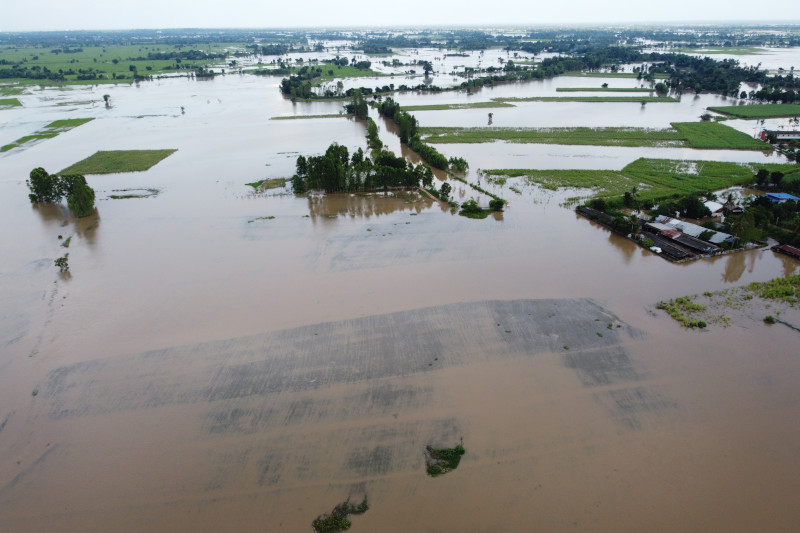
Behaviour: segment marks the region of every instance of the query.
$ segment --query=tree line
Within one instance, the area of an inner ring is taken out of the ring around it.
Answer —
[[[384,150],[377,152],[372,158],[366,157],[361,147],[351,155],[346,147],[333,142],[322,156],[298,156],[296,163],[296,172],[292,179],[294,193],[302,193],[308,190],[321,190],[329,193],[386,190],[390,188],[405,188],[430,187],[433,181],[433,174],[430,168],[423,164],[415,165]]]

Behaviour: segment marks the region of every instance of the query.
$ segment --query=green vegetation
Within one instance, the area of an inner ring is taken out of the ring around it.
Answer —
[[[252,187],[257,191],[261,191],[278,188],[285,188],[287,180],[284,178],[274,178],[270,179],[264,179],[254,182],[245,184]]]
[[[463,455],[466,453],[462,443],[452,448],[444,448],[438,449],[428,445],[425,452],[427,474],[432,477],[436,477],[444,474],[457,468]]]
[[[670,51],[678,53],[712,55],[718,54],[731,55],[752,55],[765,52],[764,48],[734,46],[715,46],[711,47],[693,48],[689,47],[673,48]]]
[[[709,161],[684,161],[640,158],[619,171],[597,170],[580,170],[499,169],[485,170],[485,174],[494,176],[525,177],[528,181],[552,190],[560,188],[578,188],[591,189],[595,196],[605,198],[620,197],[637,186],[639,202],[644,205],[664,199],[726,188],[735,185],[752,184],[757,167],[773,171],[790,172],[797,169],[795,165],[779,164],[732,163]]]
[[[145,198],[157,196],[160,192],[160,190],[155,188],[149,188],[145,189],[117,189],[113,192],[126,192],[127,194],[120,195],[114,194],[109,195],[109,199],[122,199]],[[129,191],[142,191],[135,194]]]
[[[684,146],[684,140],[677,131],[669,129],[653,129],[618,127],[600,128],[577,127],[559,128],[494,128],[490,127],[472,128],[446,127],[428,127],[420,129],[425,141],[433,144],[448,143],[474,143],[493,142],[498,140],[517,143],[619,146]]]
[[[324,155],[307,157],[300,155],[296,162],[296,173],[292,179],[293,191],[299,194],[309,190],[322,190],[328,193],[366,191],[402,187],[416,188],[420,186],[430,187],[433,181],[433,174],[430,168],[423,164],[415,165],[406,161],[404,157],[397,157],[387,151],[381,151],[373,154],[373,159],[366,157],[360,148],[350,156],[346,147],[334,143],[329,146]]]
[[[626,72],[593,72],[575,71],[567,72],[563,74],[564,76],[577,77],[609,78],[637,78],[638,74],[634,72],[630,73]]]
[[[772,300],[776,300],[793,306],[800,302],[800,274],[782,278],[778,278],[765,282],[753,282],[743,288],[750,293],[763,299]]]
[[[43,168],[39,167],[32,170],[26,183],[30,190],[29,198],[32,203],[52,203],[59,202],[66,196],[69,208],[78,218],[90,215],[94,209],[95,192],[87,183],[83,175],[50,175]]]
[[[13,107],[17,107],[22,106],[21,102],[16,98],[4,98],[0,99],[0,108]]]
[[[706,306],[694,303],[689,297],[679,297],[674,300],[670,299],[669,302],[660,301],[656,307],[667,311],[670,316],[679,322],[684,326],[690,328],[705,328],[707,325],[705,321],[693,318],[687,315],[707,310]]]
[[[359,505],[353,505],[348,500],[335,506],[332,512],[328,515],[322,515],[316,518],[312,523],[312,527],[316,533],[339,533],[347,530],[351,527],[351,523],[347,516],[351,514],[357,515],[364,514],[369,508],[366,497]]]
[[[689,147],[703,149],[729,149],[752,150],[765,150],[771,148],[767,144],[733,128],[717,122],[685,122],[671,124],[681,134]]]
[[[405,106],[403,109],[407,111],[419,111],[442,110],[454,110],[480,108],[493,108],[516,107],[512,104],[500,101],[490,101],[486,102],[477,102],[453,104],[433,104],[427,105]]]
[[[602,87],[558,87],[555,92],[618,92],[649,93],[654,92],[654,89],[646,88],[624,88]]]
[[[25,88],[21,87],[3,85],[0,85],[0,96],[14,96],[23,94]]]
[[[161,149],[159,150],[133,150],[99,151],[87,158],[78,162],[63,170],[62,174],[76,173],[85,174],[102,174],[145,171],[178,150],[176,149]]]
[[[473,198],[462,203],[461,209],[458,214],[465,217],[473,219],[485,219],[491,212],[491,210],[481,208]]]
[[[62,244],[61,246],[67,248],[69,247],[72,237],[73,236],[69,236]]]
[[[11,143],[0,147],[0,152],[5,152],[20,147],[25,144],[55,137],[61,133],[65,132],[93,120],[93,118],[84,118],[80,119],[67,119],[57,120],[30,135],[22,137]]]
[[[398,127],[401,142],[405,143],[421,157],[425,161],[432,166],[443,170],[447,170],[449,165],[447,158],[435,149],[421,140],[418,131],[418,121],[414,116],[404,110],[390,97],[384,100],[381,104],[377,106],[380,114],[394,121]]]
[[[709,323],[722,325],[726,327],[731,324],[731,317],[725,313],[733,309],[746,312],[757,297],[763,301],[775,302],[793,307],[800,303],[800,273],[789,277],[779,278],[764,282],[754,282],[745,286],[713,292],[706,291],[702,294],[708,301],[707,305],[699,304],[693,301],[699,296],[687,296],[664,302],[660,302],[657,307],[668,311],[671,316],[688,327],[705,327],[700,325]],[[762,320],[768,324],[780,323],[798,331],[797,327],[769,315]],[[776,314],[781,315],[779,309]]]
[[[775,118],[800,116],[800,104],[752,104],[750,105],[708,107],[710,111],[733,116],[740,118],[747,119]]]
[[[346,118],[350,116],[339,112],[339,114],[327,114],[305,115],[274,116],[269,120],[297,120],[308,119],[331,118]]]
[[[55,266],[59,268],[60,272],[64,273],[69,272],[69,268],[68,259],[69,253],[66,253],[65,255],[54,260]]]
[[[635,103],[675,103],[679,101],[675,98],[671,97],[635,96],[570,96],[568,97],[511,97],[497,98],[492,100],[499,102],[574,102],[601,103],[622,103],[626,102]]]

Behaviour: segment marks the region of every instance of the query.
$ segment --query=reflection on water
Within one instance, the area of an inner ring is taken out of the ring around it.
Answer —
[[[399,212],[410,211],[418,213],[439,203],[415,191],[392,191],[388,192],[324,194],[308,194],[307,203],[312,221],[321,218],[335,218],[339,216],[361,217],[368,218]]]

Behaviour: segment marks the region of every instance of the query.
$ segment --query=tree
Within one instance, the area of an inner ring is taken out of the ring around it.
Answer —
[[[94,208],[95,192],[87,183],[84,176],[78,175],[61,176],[57,175],[49,175],[42,167],[31,170],[30,177],[26,182],[31,192],[28,197],[32,203],[51,203],[60,202],[62,198],[67,197],[68,206],[78,218],[90,215]]]
[[[779,185],[784,176],[785,175],[781,172],[779,171],[775,171],[771,173],[770,177],[770,181],[777,186],[778,185]]]
[[[429,77],[429,75],[433,72],[433,68],[430,62],[428,61],[422,61],[422,66],[425,77]]]
[[[80,175],[62,176],[65,183],[67,191],[67,201],[69,209],[78,217],[84,217],[90,215],[94,208],[95,192],[87,183],[84,176]]]
[[[440,192],[441,196],[445,199],[449,198],[450,193],[452,190],[452,188],[450,184],[446,182],[445,182],[441,185]]]
[[[668,88],[665,83],[661,82],[657,83],[656,82],[655,89],[656,93],[660,95],[664,95],[668,92]]]
[[[59,268],[62,273],[65,273],[69,271],[68,259],[69,253],[67,253],[61,257],[54,260],[54,264]]]

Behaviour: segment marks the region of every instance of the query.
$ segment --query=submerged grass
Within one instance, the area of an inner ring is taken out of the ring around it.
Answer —
[[[313,530],[317,533],[339,533],[347,530],[351,527],[351,523],[347,516],[351,514],[359,515],[365,513],[369,508],[366,497],[359,505],[353,505],[348,500],[335,506],[331,514],[318,516],[312,523]]]
[[[717,106],[707,108],[711,111],[746,119],[776,118],[800,116],[800,104],[750,104],[738,106]]]
[[[436,477],[444,474],[457,468],[463,455],[466,453],[461,443],[452,448],[434,448],[430,445],[426,446],[426,470],[428,475],[432,477]]]
[[[307,119],[330,118],[348,118],[352,116],[348,114],[318,114],[316,115],[300,115],[278,116],[271,117],[270,121],[271,120],[296,120]]]
[[[11,96],[20,95],[24,93],[24,88],[15,86],[0,86],[0,96]]]
[[[516,107],[512,104],[496,100],[492,101],[484,102],[477,102],[453,104],[435,104],[411,106],[404,106],[402,110],[411,111],[447,110],[453,110],[479,108],[495,108]]]
[[[795,308],[800,301],[800,273],[782,278],[777,278],[764,282],[754,282],[744,286],[712,292],[709,291],[702,293],[708,304],[697,303],[698,295],[680,297],[673,300],[659,302],[656,307],[667,311],[671,317],[688,327],[705,327],[706,323],[722,325],[727,328],[731,323],[731,317],[728,313],[733,310],[748,312],[752,307],[751,302],[758,298],[763,301],[780,303]],[[800,332],[797,327],[769,315],[763,321],[768,324],[781,323]],[[777,309],[776,314],[780,315],[781,311]]]
[[[255,182],[245,184],[252,187],[257,191],[261,191],[278,188],[285,188],[287,179],[283,178],[273,178],[271,179],[265,179],[256,181]]]
[[[59,174],[101,174],[131,172],[145,171],[172,154],[178,149],[161,149],[159,150],[133,150],[99,151],[91,156],[72,165],[62,170]]]
[[[590,189],[596,197],[619,197],[635,185],[639,190],[639,200],[643,202],[655,202],[667,198],[720,189],[735,185],[744,185],[752,182],[756,171],[762,168],[772,171],[780,171],[786,173],[796,170],[796,165],[780,164],[735,163],[708,161],[689,161],[641,158],[634,161],[619,171],[578,169],[574,170],[506,169],[493,169],[484,171],[485,175],[495,176],[524,177],[528,181],[552,190],[560,188],[579,188]]]
[[[80,118],[78,119],[67,119],[57,120],[30,135],[24,136],[11,143],[0,147],[0,152],[5,152],[22,146],[28,143],[55,137],[59,134],[70,130],[95,119],[91,118]]]

